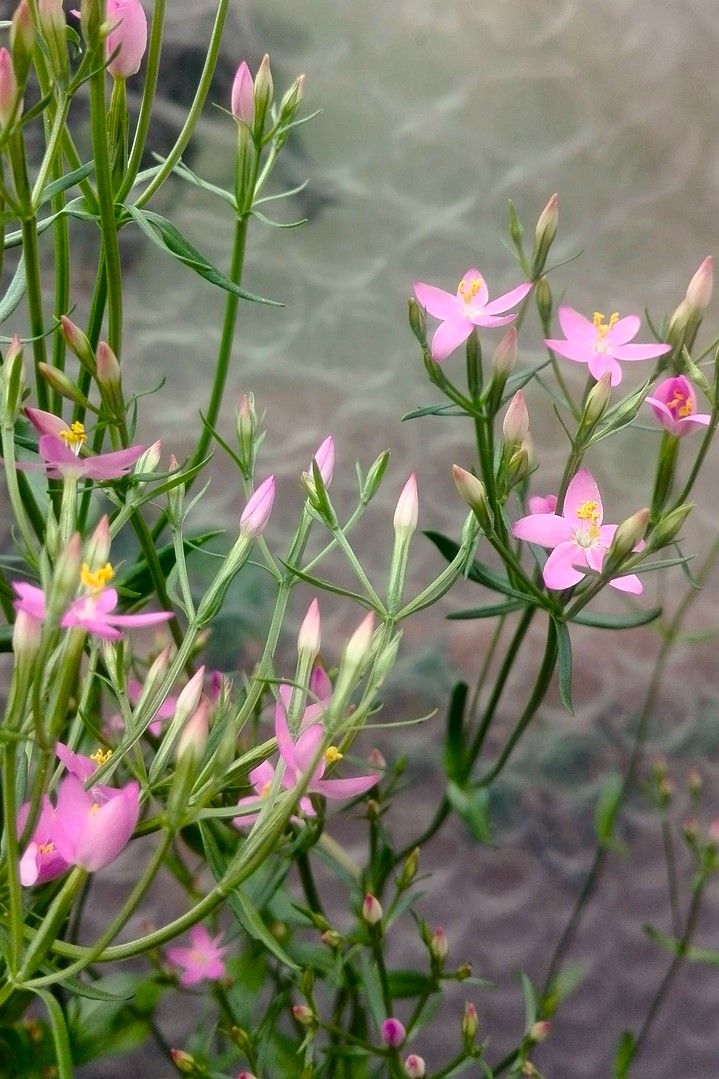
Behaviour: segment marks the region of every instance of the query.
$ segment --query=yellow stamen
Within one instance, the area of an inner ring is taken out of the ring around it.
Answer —
[[[479,292],[483,285],[483,281],[481,277],[474,277],[472,278],[466,278],[461,281],[458,287],[458,293],[465,304],[470,303]]]
[[[691,397],[687,396],[679,389],[674,389],[671,401],[667,401],[667,406],[671,412],[682,418],[686,417],[691,415],[693,409]]]
[[[90,815],[94,816],[99,810],[100,809],[100,805],[98,803],[94,802],[93,803],[90,809]]]
[[[271,781],[266,782],[259,793],[260,798],[263,799],[267,797],[269,793],[271,786]]]
[[[96,762],[99,767],[103,766],[110,758],[112,756],[113,750],[109,748],[103,750],[100,746],[96,752],[90,755],[90,759]]]
[[[81,570],[81,582],[83,586],[92,592],[101,592],[112,579],[115,574],[111,565],[108,561],[104,566],[97,570],[91,571],[87,563],[83,563]]]
[[[329,764],[333,764],[339,761],[343,758],[343,755],[336,746],[330,745],[325,753],[325,762]]]
[[[49,843],[38,845],[38,853],[43,854],[47,854],[52,852],[55,848],[53,842],[47,842]]]
[[[612,329],[619,319],[619,312],[614,312],[610,317],[608,323],[605,323],[605,317],[603,313],[599,312],[594,312],[593,319],[593,325],[597,331],[598,341],[603,340],[607,333]]]
[[[59,437],[71,448],[78,453],[81,446],[87,442],[84,425],[81,422],[74,421],[67,430],[61,431]]]
[[[591,522],[588,535],[591,539],[596,540],[600,535],[598,524],[600,513],[598,508],[599,504],[596,500],[586,500],[576,509],[576,515],[579,520],[586,520]]]

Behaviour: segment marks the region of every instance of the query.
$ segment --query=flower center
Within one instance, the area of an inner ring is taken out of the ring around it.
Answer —
[[[103,750],[100,746],[96,751],[96,752],[90,755],[90,759],[96,762],[97,766],[100,767],[104,765],[110,758],[113,752],[111,748]]]
[[[683,418],[691,415],[693,408],[693,403],[691,397],[678,388],[674,388],[671,400],[667,401],[667,407],[676,417]]]
[[[460,283],[458,287],[458,294],[466,306],[469,305],[474,299],[480,291],[484,282],[481,277],[473,277],[471,278],[464,278]]]
[[[83,563],[81,570],[81,584],[92,593],[96,594],[102,591],[115,575],[111,565],[108,561],[104,566],[97,570],[91,571],[87,563]]]
[[[74,421],[68,429],[60,432],[60,437],[76,455],[79,455],[81,447],[87,442],[84,425],[81,422]]]
[[[48,854],[54,851],[55,847],[53,842],[47,842],[49,843],[42,844],[38,846],[38,854]]]
[[[594,312],[593,319],[593,325],[597,332],[597,343],[602,342],[611,329],[612,329],[619,319],[619,313],[614,311],[606,323],[604,313],[598,312]]]
[[[336,746],[332,745],[325,751],[325,762],[328,764],[333,764],[343,759],[343,755]]]
[[[263,786],[259,793],[259,798],[263,799],[267,797],[271,788],[272,781],[267,781]]]
[[[577,543],[581,546],[586,547],[590,547],[600,536],[598,522],[601,515],[599,509],[599,503],[595,500],[584,500],[576,510],[576,516],[579,521],[585,521],[589,522],[589,528],[579,529],[575,534]]]

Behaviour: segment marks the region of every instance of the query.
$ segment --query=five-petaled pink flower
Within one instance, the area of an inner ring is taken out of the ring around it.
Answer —
[[[58,797],[53,838],[58,851],[67,862],[93,872],[99,870],[114,860],[127,844],[135,828],[139,815],[139,785],[134,781],[119,789],[97,788],[87,792],[77,775],[68,775],[61,785]],[[102,791],[111,792],[108,798]]]
[[[433,286],[422,283],[415,283],[414,290],[417,299],[430,314],[442,320],[433,337],[431,347],[432,358],[437,362],[441,362],[463,342],[469,337],[474,327],[497,327],[505,325],[514,320],[516,313],[506,314],[511,308],[523,300],[532,288],[531,283],[525,283],[490,302],[487,285],[477,269],[469,268],[461,281],[455,295]]]
[[[44,458],[44,464],[33,462],[23,462],[16,465],[18,469],[25,471],[35,471],[44,470],[49,478],[69,478],[105,481],[118,478],[126,474],[143,453],[145,448],[137,445],[121,450],[88,457],[81,457],[68,444],[62,436],[44,435],[40,438],[39,447],[40,456]]]
[[[189,930],[190,947],[174,947],[167,950],[167,957],[171,965],[182,970],[179,983],[184,987],[190,987],[204,980],[218,980],[225,975],[226,969],[223,957],[227,950],[227,946],[219,946],[224,934],[212,938],[206,928],[201,925],[195,925]]]
[[[517,538],[553,549],[543,568],[543,577],[546,587],[552,589],[566,589],[578,584],[586,575],[582,566],[601,573],[603,561],[618,525],[603,525],[603,507],[599,490],[590,472],[583,468],[574,476],[567,489],[562,514],[539,512],[523,517],[514,524],[512,531]],[[637,574],[628,574],[608,581],[616,589],[638,595],[644,590]],[[633,549],[641,549],[642,543]]]
[[[545,345],[562,356],[576,362],[587,363],[592,376],[598,381],[607,371],[611,376],[611,386],[619,385],[623,376],[618,361],[631,361],[651,359],[671,351],[671,345],[662,343],[652,344],[628,344],[640,329],[640,319],[633,314],[622,318],[615,311],[607,321],[601,312],[595,312],[591,322],[577,311],[567,306],[560,306],[558,313],[560,325],[566,339],[545,339]]]
[[[697,405],[696,396],[690,383],[683,375],[667,378],[656,389],[653,394],[645,398],[645,403],[649,404],[660,423],[674,436],[681,437],[710,423],[711,415],[696,412]]]

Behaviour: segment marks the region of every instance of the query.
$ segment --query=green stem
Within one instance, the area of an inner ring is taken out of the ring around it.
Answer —
[[[19,875],[19,864],[20,858],[17,833],[16,774],[16,746],[12,741],[6,744],[3,760],[3,787],[2,796],[4,837],[6,861],[6,878],[9,925],[9,944],[8,965],[13,978],[17,972],[21,957],[24,917],[23,919],[22,896]]]
[[[124,178],[117,192],[117,202],[122,204],[134,184],[139,171],[151,121],[160,63],[164,27],[166,0],[155,0],[146,58],[142,101]]]
[[[122,294],[122,275],[119,253],[117,225],[107,133],[106,77],[99,48],[96,57],[96,69],[90,78],[90,98],[92,142],[99,209],[99,222],[102,240],[102,253],[108,298],[108,343],[117,356],[121,356],[123,299]]]

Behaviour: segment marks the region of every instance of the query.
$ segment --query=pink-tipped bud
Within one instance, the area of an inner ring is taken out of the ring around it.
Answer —
[[[404,1026],[400,1020],[394,1017],[389,1017],[383,1023],[381,1029],[381,1036],[383,1043],[392,1048],[396,1049],[401,1046],[405,1039],[406,1035],[406,1031]]]
[[[318,448],[314,456],[314,460],[316,463],[325,487],[328,488],[332,480],[335,460],[335,450],[333,437],[329,435],[323,441]],[[312,474],[312,469],[310,464],[310,477]]]
[[[343,666],[357,670],[364,666],[371,652],[375,621],[373,612],[369,612],[362,621],[348,642],[346,647]]]
[[[194,760],[198,761],[202,758],[209,734],[209,719],[212,707],[210,700],[203,696],[197,708],[184,725],[176,746],[175,755],[178,762],[186,755],[191,755]]]
[[[68,56],[65,13],[63,9],[62,0],[38,0],[38,23],[47,47],[54,75],[64,84],[69,76],[69,61]]]
[[[59,620],[66,610],[70,602],[74,598],[79,586],[82,561],[82,541],[79,533],[75,532],[59,555],[56,563],[48,600],[48,614],[51,620]]]
[[[300,627],[297,643],[298,653],[305,653],[311,656],[312,661],[318,654],[321,647],[321,623],[319,611],[318,600],[314,599],[311,604]]]
[[[476,477],[460,466],[455,464],[452,469],[455,486],[461,498],[473,511],[485,534],[490,534],[494,527],[494,520],[492,511],[488,501],[485,485]]]
[[[709,841],[716,845],[719,845],[719,818],[716,818],[708,825],[707,834]],[[686,833],[687,828],[686,823],[684,827]]]
[[[405,1060],[404,1065],[405,1071],[409,1079],[423,1079],[426,1075],[426,1068],[424,1059],[416,1054],[410,1054]]]
[[[96,366],[96,359],[87,337],[69,317],[62,315],[60,319],[60,332],[68,346],[91,374],[95,372]]]
[[[370,751],[367,759],[369,764],[373,770],[379,770],[386,771],[387,767],[387,763],[383,755],[379,749],[375,748]]]
[[[296,1004],[292,1006],[293,1016],[298,1023],[307,1026],[311,1025],[314,1021],[314,1013],[308,1006],[300,1004]]]
[[[258,1078],[251,1073],[243,1071],[238,1074],[237,1079],[256,1079]]]
[[[437,927],[432,934],[429,945],[429,950],[433,959],[442,965],[448,954],[448,943],[446,935],[444,931],[441,927]]]
[[[257,488],[249,500],[240,518],[240,532],[246,539],[254,539],[263,532],[269,520],[275,497],[275,478],[272,474]]]
[[[363,901],[362,908],[362,916],[368,924],[374,926],[381,922],[383,915],[383,910],[381,905],[375,896],[368,892]]]
[[[37,618],[21,609],[17,611],[12,634],[12,647],[16,663],[22,662],[27,663],[31,662],[37,654],[40,646],[42,630],[42,622]]]
[[[148,447],[136,462],[133,471],[135,474],[140,475],[155,472],[161,459],[162,447],[162,441],[158,440]]]
[[[703,784],[703,779],[701,773],[695,768],[690,771],[688,778],[688,783],[690,795],[694,798],[698,798],[701,793]]]
[[[138,72],[147,47],[147,19],[140,0],[107,0],[106,18],[111,29],[106,38],[105,47],[106,58],[119,50],[108,66],[108,71],[115,78],[126,79]]]
[[[540,273],[544,267],[549,250],[554,240],[558,224],[558,195],[554,193],[540,215],[535,230],[535,241],[532,261],[534,274]]]
[[[7,49],[3,47],[0,51],[0,128],[4,129],[10,126],[21,110],[18,106],[18,86],[11,56]]]
[[[492,357],[492,369],[495,374],[501,377],[507,377],[516,364],[517,354],[517,331],[515,327],[510,327],[500,341]]]
[[[416,474],[412,473],[404,486],[397,503],[393,520],[395,534],[404,538],[409,538],[416,529],[418,520],[418,500]]]
[[[110,551],[110,543],[109,520],[106,513],[100,519],[92,535],[85,546],[84,559],[91,571],[95,571],[108,563]]]
[[[532,1024],[528,1032],[528,1036],[531,1041],[535,1043],[541,1043],[549,1036],[551,1025],[549,1021],[537,1021]]]
[[[32,55],[35,43],[35,33],[30,8],[27,0],[20,0],[11,21],[10,40],[14,71],[20,85],[24,88],[32,61]]]
[[[471,1047],[475,1040],[478,1029],[478,1016],[476,1006],[471,1002],[466,1002],[461,1027],[462,1038],[465,1048]]]
[[[279,122],[284,125],[291,123],[298,111],[302,101],[304,93],[304,85],[305,77],[303,73],[293,83],[282,99],[279,109]]]
[[[119,362],[114,352],[106,342],[100,340],[97,350],[97,378],[102,389],[117,392],[121,387],[121,371]]]
[[[264,128],[265,119],[272,101],[274,89],[270,65],[269,55],[265,54],[259,68],[255,79],[254,88],[255,125],[257,129],[257,134],[262,135]]]
[[[184,1051],[171,1047],[170,1052],[171,1057],[176,1068],[183,1074],[191,1075],[197,1073],[197,1066],[195,1058],[190,1054]]]
[[[175,712],[175,718],[179,718],[178,725],[186,723],[197,710],[202,696],[205,671],[205,667],[203,664],[188,682],[178,696]]]
[[[687,288],[686,295],[686,301],[693,308],[703,311],[708,305],[711,299],[713,288],[713,261],[712,256],[707,256],[693,276]]]
[[[233,83],[231,95],[231,108],[233,116],[238,120],[248,126],[252,125],[255,113],[254,96],[254,85],[251,73],[247,64],[244,60],[238,67]]]
[[[506,442],[518,445],[522,443],[529,431],[529,416],[523,394],[521,390],[512,397],[503,421],[503,434]]]

